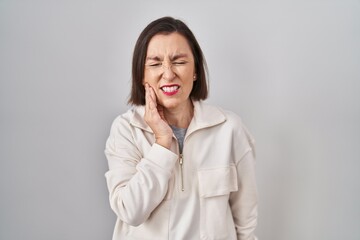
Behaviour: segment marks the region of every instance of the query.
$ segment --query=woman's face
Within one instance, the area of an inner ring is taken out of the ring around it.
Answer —
[[[175,32],[167,35],[161,34],[156,35],[149,41],[145,63],[145,67],[143,83],[148,83],[153,88],[156,95],[158,104],[159,104],[168,109],[174,109],[182,106],[186,106],[190,100],[189,96],[193,87],[193,83],[196,79],[194,59],[191,49],[185,37]]]

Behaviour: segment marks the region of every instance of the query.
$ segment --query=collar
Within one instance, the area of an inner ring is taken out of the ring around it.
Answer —
[[[194,109],[194,115],[191,121],[187,131],[187,135],[191,134],[191,133],[200,129],[211,127],[222,123],[226,121],[226,117],[222,111],[218,108],[214,106],[208,105],[201,101],[193,101]],[[132,108],[132,115],[130,119],[130,123],[132,126],[140,128],[144,130],[153,133],[152,129],[148,126],[143,117],[145,112],[145,106],[137,106]]]

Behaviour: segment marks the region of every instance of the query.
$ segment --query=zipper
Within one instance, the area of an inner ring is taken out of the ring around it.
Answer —
[[[184,187],[183,172],[183,154],[180,154],[179,159],[180,170],[181,184],[181,191],[184,191]]]

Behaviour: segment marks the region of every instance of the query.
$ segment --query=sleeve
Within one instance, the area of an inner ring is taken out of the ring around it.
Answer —
[[[148,152],[143,157],[138,149],[132,136],[131,127],[124,119],[116,119],[112,126],[109,137],[106,143],[105,154],[109,164],[109,170],[105,175],[109,192],[110,205],[113,210],[120,219],[127,224],[135,226],[139,225],[147,220],[151,213],[161,202],[166,194],[168,186],[168,182],[173,168],[178,158],[176,154],[165,148],[157,144],[153,144]]]
[[[248,139],[249,143],[247,151],[245,153],[236,164],[237,174],[238,187],[238,191],[230,193],[230,204],[233,217],[234,221],[238,240],[257,240],[257,237],[255,235],[255,229],[257,225],[258,207],[258,196],[256,183],[255,168],[255,157],[254,140]]]

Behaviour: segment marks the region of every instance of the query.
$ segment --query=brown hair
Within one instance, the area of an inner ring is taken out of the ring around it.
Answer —
[[[183,21],[169,17],[163,17],[151,22],[141,33],[135,45],[132,63],[132,83],[131,94],[128,103],[135,105],[145,105],[145,92],[143,84],[145,62],[148,45],[152,37],[158,34],[169,34],[175,32],[179,33],[186,38],[193,54],[197,79],[194,83],[190,96],[194,100],[206,100],[208,93],[206,70],[207,70],[206,62],[201,49],[194,35]]]

